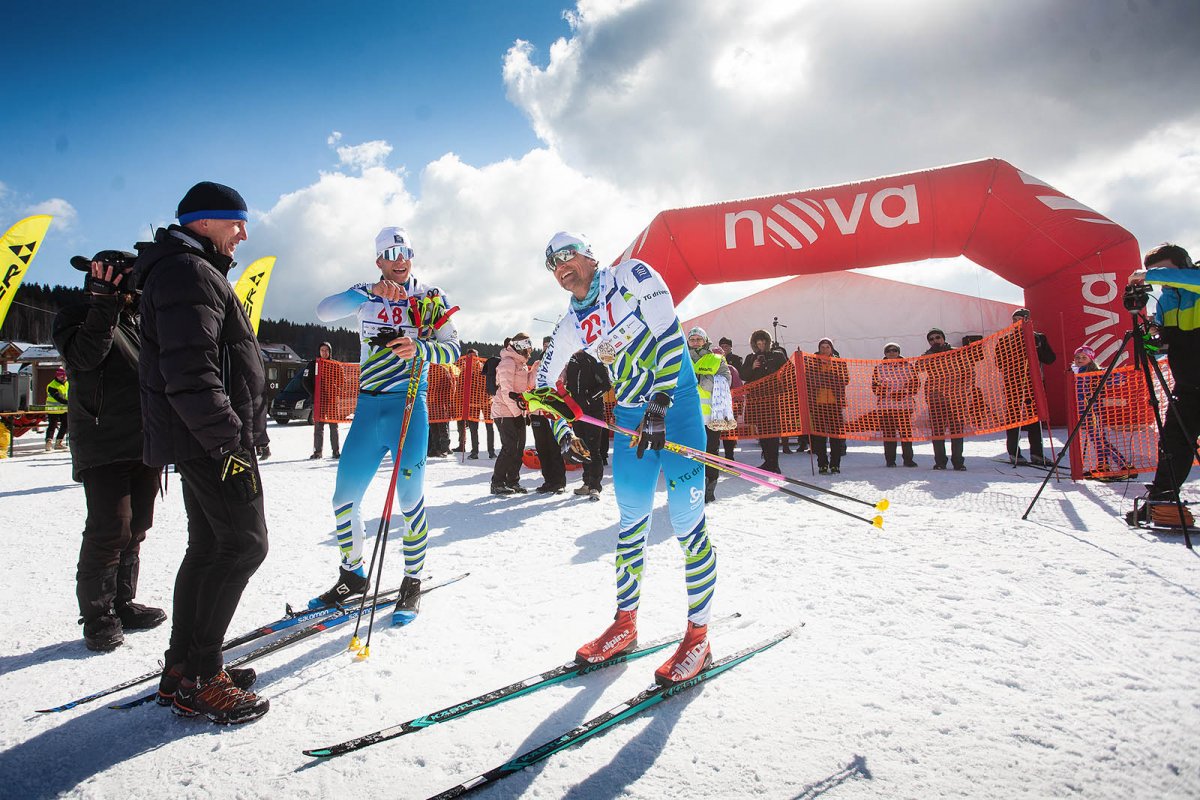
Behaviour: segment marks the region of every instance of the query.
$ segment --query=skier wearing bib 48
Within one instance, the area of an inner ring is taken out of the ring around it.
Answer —
[[[659,275],[647,264],[634,258],[610,267],[600,267],[589,242],[582,235],[560,232],[554,235],[546,250],[546,267],[572,296],[567,314],[558,323],[535,380],[538,387],[550,387],[575,352],[584,349],[607,366],[618,404],[614,411],[617,425],[639,432],[636,443],[630,436],[616,433],[612,459],[613,487],[621,515],[616,548],[617,609],[614,622],[602,635],[578,649],[577,658],[581,663],[600,663],[636,645],[644,546],[650,526],[654,494],[660,472],[665,474],[671,523],[684,554],[688,605],[687,631],[677,651],[654,673],[660,685],[689,680],[712,659],[706,632],[716,580],[716,554],[706,533],[704,467],[663,447],[667,440],[703,451],[706,443],[696,377],[669,290]],[[558,423],[560,442],[570,445],[570,433]]]
[[[421,283],[411,273],[414,252],[405,229],[385,226],[375,238],[376,264],[382,274],[378,282],[358,284],[321,302],[316,312],[319,319],[328,323],[356,313],[362,343],[357,408],[339,460],[333,502],[337,540],[342,561],[335,586],[309,603],[314,607],[360,595],[369,588],[363,561],[362,498],[386,452],[400,461],[395,493],[406,525],[403,538],[404,576],[392,622],[407,625],[418,613],[420,582],[428,535],[423,489],[429,431],[426,399],[429,363],[454,363],[460,356],[460,341],[444,296],[438,288]],[[407,392],[411,380],[419,381],[401,454],[396,452],[407,403]],[[413,374],[414,356],[420,361],[420,374]]]

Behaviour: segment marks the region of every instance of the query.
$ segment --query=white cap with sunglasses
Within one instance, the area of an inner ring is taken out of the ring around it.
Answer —
[[[556,264],[571,260],[576,253],[596,261],[590,241],[583,235],[561,231],[554,234],[545,251],[547,268],[552,272]]]
[[[375,243],[377,258],[382,258],[389,261],[393,261],[401,259],[410,260],[414,257],[414,251],[411,245],[411,241],[405,229],[393,225],[382,229],[376,236]]]

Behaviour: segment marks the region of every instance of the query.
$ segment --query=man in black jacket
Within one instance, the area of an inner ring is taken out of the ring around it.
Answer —
[[[927,373],[925,388],[935,461],[933,470],[945,470],[948,462],[944,437],[948,431],[951,437],[949,462],[955,471],[965,471],[963,436],[964,428],[961,412],[974,381],[974,372],[966,362],[948,358],[925,364],[921,370]],[[930,355],[949,352],[955,349],[946,341],[944,332],[938,328],[931,328],[927,334],[928,349],[922,355]]]
[[[770,334],[764,330],[760,329],[753,332],[750,338],[751,353],[744,358],[740,374],[746,384],[762,379],[784,367],[787,362],[787,354],[773,344]],[[758,439],[764,460],[760,468],[777,473],[781,473],[779,462],[779,449],[780,441],[778,437]],[[768,413],[778,414],[778,393],[775,386],[747,390],[748,402],[756,402],[772,408]]]
[[[135,254],[109,250],[98,253],[90,260],[79,255],[70,260],[73,267],[89,273],[85,284],[89,300],[60,310],[54,321],[53,339],[65,362],[72,387],[67,402],[72,434],[70,441],[73,478],[83,484],[87,511],[76,575],[78,601],[85,645],[92,651],[109,652],[124,643],[123,630],[155,628],[167,618],[164,610],[133,603],[138,583],[140,545],[150,527],[162,469],[143,465],[141,412],[137,387],[140,339],[137,327],[137,297],[130,280]]]
[[[564,386],[577,402],[585,414],[599,420],[605,420],[604,395],[612,385],[607,368],[583,349],[572,355],[564,372]],[[583,466],[583,481],[574,493],[598,501],[602,487],[602,482],[609,446],[609,430],[578,421],[572,424],[574,434],[582,440],[591,457]]]
[[[246,690],[254,678],[252,670],[223,670],[221,644],[246,584],[266,556],[268,544],[258,459],[268,457],[264,365],[255,333],[227,278],[237,245],[246,239],[247,206],[236,190],[205,181],[190,188],[176,210],[180,224],[157,230],[153,243],[141,243],[134,276],[142,293],[142,347],[139,366],[144,424],[144,461],[151,466],[177,465],[188,522],[188,546],[176,579],[171,634],[158,700],[183,716],[202,714],[219,723],[244,723],[266,714],[269,702]]]

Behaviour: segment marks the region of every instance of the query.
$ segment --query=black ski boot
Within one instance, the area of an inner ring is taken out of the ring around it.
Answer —
[[[401,584],[398,600],[392,618],[393,624],[402,626],[411,623],[416,617],[419,611],[421,591],[421,579],[410,576],[405,576]]]
[[[309,608],[319,608],[336,604],[343,604],[353,596],[361,595],[367,590],[369,582],[367,578],[358,574],[357,572],[340,567],[338,580],[330,590],[309,601]]]

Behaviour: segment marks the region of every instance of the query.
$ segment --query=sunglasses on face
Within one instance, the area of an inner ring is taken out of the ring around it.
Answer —
[[[546,262],[546,267],[548,271],[554,272],[558,265],[564,264],[572,260],[578,253],[577,245],[570,245],[554,252],[547,257]]]
[[[394,246],[386,249],[379,254],[379,257],[387,261],[408,260],[412,259],[414,252],[412,248],[403,246]]]
[[[898,348],[885,348],[885,353],[894,353],[898,354],[900,353],[900,349]]]

